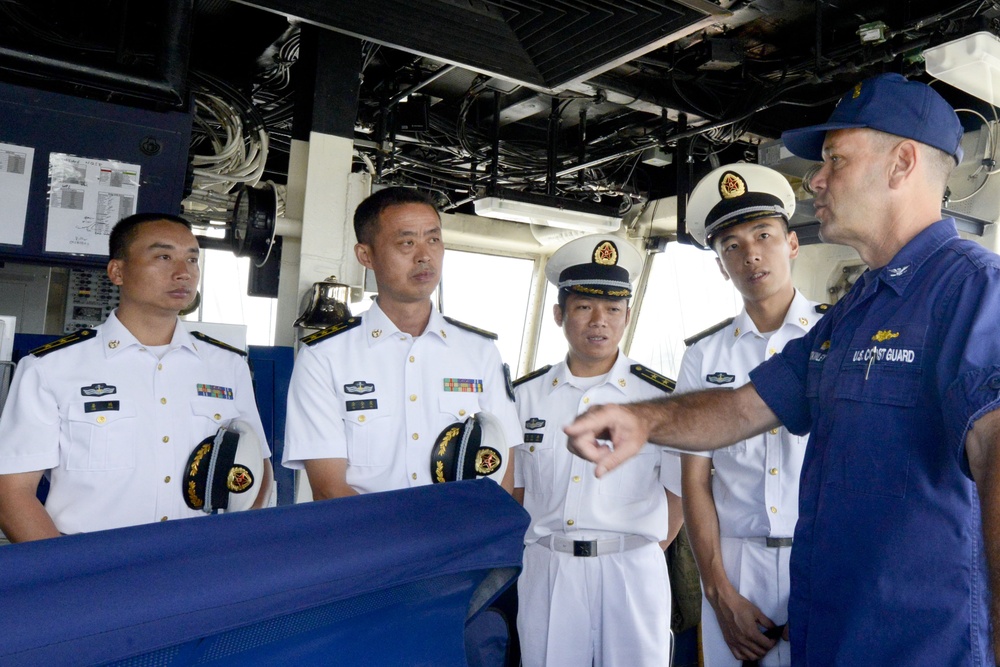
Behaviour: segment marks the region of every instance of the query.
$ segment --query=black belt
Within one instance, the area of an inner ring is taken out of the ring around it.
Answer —
[[[766,547],[770,548],[791,547],[793,543],[793,537],[788,537],[776,538],[772,537],[768,537],[764,539]]]

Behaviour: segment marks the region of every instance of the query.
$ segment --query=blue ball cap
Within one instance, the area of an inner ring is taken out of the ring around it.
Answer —
[[[783,143],[794,155],[810,160],[821,161],[823,143],[827,131],[854,128],[869,128],[920,142],[939,149],[952,156],[958,164],[962,161],[963,152],[960,145],[963,129],[953,108],[934,90],[926,84],[908,80],[900,74],[888,73],[869,78],[857,84],[843,96],[827,122],[823,124],[787,131],[782,134]]]

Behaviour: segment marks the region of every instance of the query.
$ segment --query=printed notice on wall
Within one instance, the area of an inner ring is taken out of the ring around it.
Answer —
[[[51,153],[49,157],[49,198],[45,250],[49,252],[101,255],[108,254],[108,237],[113,226],[121,219],[136,212],[139,184],[140,166],[108,160],[90,159],[59,153]]]
[[[34,148],[0,143],[0,217],[0,244],[22,245],[26,220],[30,181],[34,152]]]

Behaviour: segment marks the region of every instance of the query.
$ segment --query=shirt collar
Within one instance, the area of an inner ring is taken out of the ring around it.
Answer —
[[[954,219],[945,218],[924,229],[912,239],[883,267],[875,273],[878,280],[884,283],[899,295],[903,294],[915,275],[926,261],[944,245],[959,236]]]
[[[804,332],[808,330],[817,317],[813,304],[796,289],[794,295],[779,330],[787,326],[793,326]],[[748,334],[762,335],[744,308],[734,319],[734,341]]]
[[[367,341],[370,346],[402,333],[400,330],[382,310],[376,300],[362,317]],[[447,343],[449,332],[453,331],[454,327],[444,319],[442,315],[432,305],[429,320],[423,333],[437,337]]]
[[[617,359],[603,382],[594,387],[607,386],[612,386],[624,395],[630,372],[630,360],[619,350]],[[564,360],[554,368],[552,373],[553,379],[550,383],[549,392],[554,391],[563,386],[575,386],[574,377],[570,371],[567,360]]]
[[[113,311],[99,329],[99,340],[107,358],[111,358],[129,348],[140,348],[144,346],[127,328],[116,316],[117,311]],[[185,347],[198,355],[196,341],[189,333],[178,316],[169,348]]]

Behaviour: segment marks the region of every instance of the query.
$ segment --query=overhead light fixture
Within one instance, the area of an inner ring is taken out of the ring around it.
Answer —
[[[616,209],[596,203],[563,199],[549,196],[504,189],[499,189],[489,195],[474,201],[474,208],[477,215],[502,220],[589,232],[615,232],[621,227],[621,217]]]
[[[924,51],[925,67],[928,74],[965,92],[996,106],[1000,103],[1000,38],[988,31],[980,31]]]

